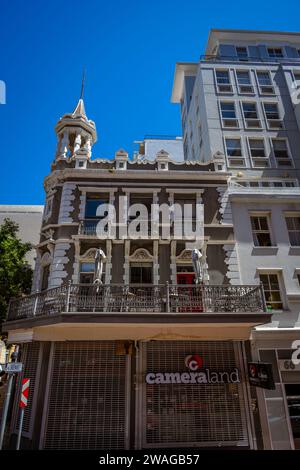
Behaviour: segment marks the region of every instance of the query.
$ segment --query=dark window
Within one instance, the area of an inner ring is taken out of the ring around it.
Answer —
[[[300,217],[286,217],[286,221],[289,237],[290,242],[291,246],[300,246]]]
[[[267,217],[259,217],[253,216],[252,218],[251,216],[251,221],[252,231],[254,243],[255,246],[272,246],[271,238],[268,223]]]
[[[134,284],[136,283],[139,284],[152,284],[152,266],[131,266],[130,269],[130,282]]]
[[[50,271],[50,264],[49,264],[45,266],[44,265],[42,272],[42,276],[41,291],[43,291],[47,289],[48,288],[48,284]]]

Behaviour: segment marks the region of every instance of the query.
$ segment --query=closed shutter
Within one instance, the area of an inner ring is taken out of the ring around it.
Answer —
[[[44,449],[125,449],[125,383],[126,371],[125,356],[116,355],[115,343],[111,341],[88,341],[78,342],[56,343],[53,358],[44,444]]]
[[[25,407],[22,434],[23,435],[30,438],[32,435],[32,429],[34,414],[34,406],[37,390],[35,386],[38,382],[38,378],[41,364],[41,355],[40,353],[41,343],[37,342],[30,343],[27,343],[22,346],[21,353],[21,360],[24,365],[22,373],[18,374],[17,373],[16,390],[13,413],[13,432],[18,432],[20,412],[19,404],[21,393],[21,382],[22,378],[29,378],[30,380],[28,403],[27,407]]]
[[[143,446],[147,447],[180,445],[184,446],[197,445],[209,446],[230,445],[248,445],[248,435],[245,417],[245,409],[242,385],[237,383],[205,384],[146,384],[143,378],[144,385],[145,415]],[[215,371],[228,371],[239,367],[233,342],[155,341],[145,343],[143,351],[145,372],[187,372],[184,358],[188,355],[198,354],[204,361],[203,367]]]

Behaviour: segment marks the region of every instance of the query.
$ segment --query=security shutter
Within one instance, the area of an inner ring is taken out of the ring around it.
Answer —
[[[21,351],[21,360],[23,364],[23,370],[21,374],[17,374],[15,398],[13,413],[13,432],[18,432],[20,412],[19,404],[21,393],[21,382],[22,378],[29,378],[30,380],[28,403],[27,407],[25,407],[22,434],[23,435],[30,438],[32,434],[32,428],[34,416],[34,406],[36,394],[37,392],[36,383],[38,383],[38,379],[41,363],[41,356],[40,351],[41,347],[41,343],[37,342],[22,344]]]
[[[88,341],[84,342],[64,342],[55,344],[50,385],[44,444],[44,449],[125,449],[125,383],[126,371],[125,356],[116,355],[115,343],[111,341]]]
[[[146,384],[143,377],[144,387],[144,406],[145,410],[144,419],[143,446],[147,447],[183,445],[181,446],[191,446],[248,445],[248,436],[244,410],[243,390],[241,384],[156,384],[152,385]],[[153,341],[144,344],[143,353],[144,373],[151,372],[186,372],[185,357],[197,353],[204,361],[204,367],[214,371],[227,371],[239,367],[232,342]]]

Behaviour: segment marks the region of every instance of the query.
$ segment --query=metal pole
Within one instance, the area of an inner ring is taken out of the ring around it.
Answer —
[[[17,442],[16,446],[16,450],[19,450],[20,448],[20,444],[22,432],[23,422],[24,417],[25,407],[22,407],[21,409],[20,418],[18,434]]]
[[[71,287],[71,282],[69,279],[68,284],[67,292],[66,307],[66,312],[68,313],[70,309],[70,303]]]
[[[0,450],[2,449],[6,424],[9,405],[12,390],[13,380],[14,374],[10,374],[9,377],[7,388],[6,396],[3,409],[1,422],[0,435]]]
[[[170,283],[166,282],[166,312],[170,313],[170,303],[169,288],[169,284]]]

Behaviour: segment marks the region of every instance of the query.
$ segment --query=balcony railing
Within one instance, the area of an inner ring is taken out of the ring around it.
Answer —
[[[232,62],[232,61],[245,63],[250,62],[276,63],[283,63],[287,64],[294,63],[300,63],[300,57],[296,58],[284,57],[263,57],[249,56],[241,58],[235,55],[234,56],[218,55],[200,55],[200,61],[209,62]]]
[[[65,284],[65,285],[25,297],[10,300],[8,321],[20,319],[55,315],[63,313],[78,313],[82,312],[103,313],[136,312],[163,313],[220,313],[224,312],[233,313],[262,312],[266,311],[263,291],[261,285],[255,286],[229,286],[189,285],[144,285],[140,284],[130,285],[118,285],[114,284],[97,286],[92,284]]]

